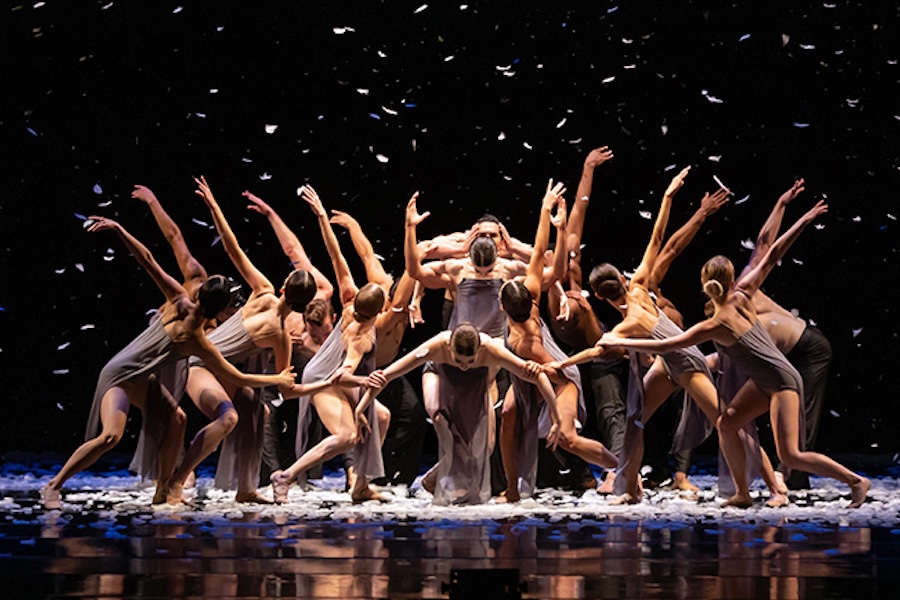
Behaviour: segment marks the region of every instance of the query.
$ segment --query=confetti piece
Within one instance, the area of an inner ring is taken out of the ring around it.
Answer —
[[[271,125],[267,124],[266,126],[265,124],[265,130],[267,134],[272,134],[277,130],[278,126],[279,125]]]
[[[55,375],[64,375],[69,373],[69,369],[56,369],[51,372]]]
[[[62,269],[56,269],[55,272],[57,274],[62,274],[65,272],[65,268],[60,268]]]
[[[815,49],[816,46],[812,44],[800,44],[799,48],[806,50],[811,50]]]
[[[840,417],[840,415],[837,411],[833,410],[831,410],[829,411],[832,416],[838,418]]]
[[[783,46],[786,46],[789,42],[790,40],[790,36],[787,34],[782,34],[782,42]]]
[[[383,163],[387,163],[390,159],[388,157],[382,154],[376,154],[376,158],[379,162]]]
[[[852,218],[853,223],[854,222],[861,222],[861,216],[858,216],[858,215]]]
[[[661,126],[661,131],[663,135],[666,135],[668,131],[668,126],[664,124],[662,125]],[[674,164],[672,167],[674,168]]]
[[[497,139],[500,141],[507,139],[505,133],[501,131]]]
[[[652,213],[648,211],[639,211],[639,214],[642,218],[647,219],[651,219],[652,217]]]
[[[192,222],[193,222],[198,225],[209,228],[210,226],[209,224],[203,221],[196,218],[192,218]]]
[[[817,224],[819,223],[813,225],[816,230],[821,230],[825,228],[825,225],[823,224]]]
[[[606,83],[610,83],[616,79],[616,77],[615,76],[611,76],[601,80],[601,83],[606,84]]]
[[[734,202],[735,205],[741,204],[747,201],[750,197],[750,195],[749,194],[744,197]]]
[[[85,272],[83,271],[85,270],[83,264],[79,263],[75,263],[75,268],[81,272]]]
[[[750,38],[752,36],[749,34],[745,34],[741,36],[738,41],[741,42],[742,42]]]
[[[589,298],[591,294],[590,293],[588,290],[582,289],[581,292],[582,297],[587,298]]]
[[[62,404],[58,403],[56,405],[58,409],[58,410],[63,411],[65,410]]]
[[[99,195],[103,193],[102,187],[100,185],[98,181],[93,187],[93,191],[94,193]]]
[[[95,325],[93,324],[86,324],[82,326],[81,325],[80,330],[84,331],[88,330],[95,329]]]
[[[714,174],[713,177],[714,181],[721,187],[719,188],[726,189],[727,191],[728,187],[721,181],[721,179]]]
[[[751,250],[755,248],[755,244],[752,240],[748,239],[741,241],[741,245],[743,248]]]
[[[795,122],[794,121],[793,126],[797,128],[807,128],[811,125],[808,123]]]
[[[566,123],[567,119],[568,118],[563,118],[556,126],[556,128],[560,128]]]
[[[428,4],[424,4],[420,6],[414,11],[414,14],[416,14],[420,13],[428,8]]]
[[[897,217],[895,215],[888,213],[886,214],[887,218],[888,218],[895,221],[897,220]]]
[[[215,88],[211,88],[209,91],[209,93],[213,94],[217,94],[219,91],[219,90]]]
[[[94,221],[90,219],[87,219],[82,223],[83,229],[88,230],[94,223]]]
[[[101,10],[106,10],[111,7],[112,7],[114,3],[112,2],[109,3],[101,7]]]
[[[531,145],[528,143],[527,142],[523,142],[523,147],[524,147],[529,150],[531,150],[533,149]]]
[[[386,107],[382,106],[382,110],[386,113],[392,115],[397,115],[398,113],[397,111],[390,109]]]
[[[863,330],[863,328],[859,328],[857,329],[853,329],[852,332],[852,337],[856,338]]]
[[[710,95],[707,90],[703,89],[705,90],[701,90],[701,94],[711,103],[720,104],[724,103],[724,101],[717,97]]]
[[[206,118],[207,115],[204,113],[193,113],[199,118]]]
[[[259,176],[260,180],[266,181],[272,179],[272,175],[266,172],[265,172]]]
[[[672,170],[676,168],[676,164],[672,164],[667,166],[663,169],[663,172],[667,172]]]
[[[173,10],[173,14],[177,14],[181,12],[182,12],[183,8],[182,6],[178,6]]]
[[[721,155],[714,155],[708,157],[708,160],[714,162],[720,162],[720,161],[722,157]]]
[[[62,344],[60,344],[57,348],[57,350],[63,350],[68,347],[70,346],[71,342],[66,342]]]
[[[29,127],[25,129],[33,136],[37,137],[38,135],[38,133],[33,129]]]
[[[247,163],[251,163],[253,162],[252,159],[246,157],[242,157],[241,161]]]
[[[451,55],[444,58],[444,62],[448,62],[454,59],[456,57],[453,55]]]

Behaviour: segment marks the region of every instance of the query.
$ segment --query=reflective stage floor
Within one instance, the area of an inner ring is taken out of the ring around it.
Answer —
[[[573,598],[895,598],[900,580],[900,503],[897,478],[876,478],[870,501],[859,510],[847,510],[847,491],[835,482],[813,478],[813,491],[793,494],[791,507],[770,510],[759,503],[748,510],[721,509],[711,490],[687,498],[674,492],[652,492],[640,507],[609,506],[609,500],[591,491],[579,496],[563,492],[546,492],[515,506],[492,504],[479,507],[434,507],[424,490],[388,489],[392,503],[352,505],[339,477],[327,477],[310,493],[293,488],[290,503],[283,506],[239,505],[202,475],[197,483],[194,507],[151,509],[149,489],[123,471],[85,474],[70,481],[61,511],[42,511],[37,494],[48,473],[21,465],[7,465],[0,476],[0,598]],[[713,476],[695,478],[705,490],[715,485]]]

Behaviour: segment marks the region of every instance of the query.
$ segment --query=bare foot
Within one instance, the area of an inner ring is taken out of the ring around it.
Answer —
[[[788,494],[788,488],[785,482],[784,475],[779,471],[774,471],[774,476],[776,483],[776,490],[779,494],[786,495]]]
[[[152,505],[157,505],[165,503],[167,499],[168,488],[163,482],[158,482],[155,491],[154,495],[151,501]]]
[[[354,504],[359,504],[368,501],[389,502],[388,498],[372,488],[368,486],[360,491],[353,490],[355,491],[351,494],[351,499]]]
[[[598,494],[608,495],[614,493],[614,483],[616,476],[615,471],[609,471],[606,476],[602,483],[598,486],[596,490]]]
[[[173,506],[185,503],[183,495],[183,482],[179,482],[172,480],[170,480],[167,487],[166,496],[166,503]]]
[[[432,468],[423,476],[420,483],[423,488],[433,495],[435,490],[437,477],[435,468]]]
[[[269,499],[254,489],[252,492],[240,492],[236,494],[235,501],[239,503],[273,504],[273,501]]]
[[[186,478],[182,488],[186,489],[190,489],[194,487],[196,483],[196,475],[194,471],[191,471]]]
[[[289,478],[282,470],[277,470],[271,474],[270,479],[272,483],[274,502],[280,504],[288,502],[288,498],[290,482]]]
[[[871,482],[868,478],[860,477],[858,482],[852,485],[851,486],[851,502],[848,508],[859,508],[866,500],[867,494],[871,487]]]
[[[518,503],[521,499],[517,489],[511,489],[507,488],[506,490],[502,492],[496,499],[496,503],[500,504],[505,503]]]
[[[694,493],[699,492],[699,488],[690,482],[684,472],[676,472],[673,480],[669,487],[669,489],[673,490],[690,492]]]
[[[765,506],[772,508],[780,508],[789,505],[789,499],[787,495],[783,493],[777,492],[771,492],[770,497],[768,501],[766,501]]]
[[[48,484],[40,489],[41,504],[45,510],[57,510],[61,509],[61,493],[59,489],[54,489]]]
[[[637,504],[641,502],[641,497],[633,495],[629,493],[625,493],[612,500],[609,504],[613,506],[629,505],[633,505]]]
[[[727,507],[748,508],[752,506],[753,502],[752,498],[748,495],[737,493],[720,505],[723,508]]]

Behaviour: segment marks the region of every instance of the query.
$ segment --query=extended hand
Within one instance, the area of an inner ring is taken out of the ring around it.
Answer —
[[[673,196],[683,185],[685,179],[691,168],[690,166],[686,167],[675,176],[670,183],[664,195]]]
[[[216,202],[210,187],[202,174],[200,178],[194,178],[194,180],[197,184],[199,188],[195,193],[199,196],[206,202],[208,206],[214,206]]]
[[[294,385],[295,381],[295,376],[293,366],[288,366],[277,376],[279,380],[279,385],[285,387],[290,387]]]
[[[373,389],[378,390],[382,389],[387,383],[386,377],[384,375],[384,370],[378,369],[370,373],[366,381],[366,386]]]
[[[605,146],[592,150],[586,158],[584,163],[586,168],[595,168],[614,157],[613,152]]]
[[[716,212],[728,201],[731,194],[730,191],[724,188],[721,188],[712,194],[706,193],[701,201],[701,209],[706,216],[710,216]]]
[[[416,226],[431,214],[429,210],[422,214],[419,214],[417,210],[417,200],[419,193],[415,191],[408,202],[406,210],[406,224],[409,226]]]
[[[332,210],[332,216],[330,219],[331,224],[337,225],[346,229],[350,229],[354,225],[358,225],[358,222],[351,216],[347,213],[336,210]]]
[[[790,189],[785,192],[779,197],[778,202],[787,205],[799,195],[804,189],[805,180],[802,178],[797,178]]]
[[[270,206],[257,196],[246,190],[242,194],[250,203],[247,207],[250,211],[256,212],[264,216],[269,217],[273,212]]]
[[[150,189],[145,186],[141,185],[135,185],[130,197],[138,199],[148,204],[157,200],[154,194]]]
[[[327,217],[327,213],[320,198],[311,185],[305,185],[301,187],[301,195],[303,198],[309,205],[317,217]]]
[[[86,230],[91,233],[115,229],[118,225],[117,221],[100,216],[90,216],[88,220],[90,224]]]

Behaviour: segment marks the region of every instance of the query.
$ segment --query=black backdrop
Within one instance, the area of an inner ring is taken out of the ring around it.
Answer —
[[[834,344],[835,358],[820,444],[827,451],[896,453],[897,404],[889,370],[896,362],[897,207],[894,199],[898,181],[900,10],[890,2],[796,2],[775,11],[755,2],[552,2],[533,9],[520,2],[430,3],[424,1],[188,3],[64,2],[59,0],[0,7],[4,110],[0,121],[3,155],[0,213],[0,371],[3,386],[0,449],[71,451],[80,441],[96,377],[105,360],[134,337],[162,297],[111,233],[86,234],[77,215],[102,214],[118,219],[152,249],[165,268],[176,270],[170,252],[142,203],[128,197],[135,182],[150,186],[182,228],[193,251],[211,272],[234,273],[209,226],[209,213],[193,192],[191,176],[205,174],[251,259],[276,282],[288,269],[265,219],[247,211],[239,192],[251,189],[278,209],[325,273],[331,272],[312,214],[295,193],[304,182],[314,183],[327,206],[355,215],[391,268],[402,267],[403,206],[413,190],[421,190],[420,209],[433,211],[420,236],[463,229],[485,210],[501,215],[513,235],[530,241],[544,184],[550,177],[567,182],[571,203],[584,156],[595,146],[610,145],[616,158],[598,171],[584,240],[586,266],[605,260],[634,268],[646,243],[659,200],[675,169],[690,163],[694,168],[671,213],[670,233],[688,218],[717,175],[735,191],[736,200],[713,217],[667,277],[665,289],[691,321],[701,317],[698,268],[711,254],[724,253],[740,265],[750,254],[741,241],[753,239],[776,198],[800,174],[808,189],[787,214],[786,224],[824,196],[831,204],[822,229],[809,228],[765,287],[778,302],[817,322]],[[429,326],[410,335],[410,346],[437,329],[437,298],[428,299]]]

